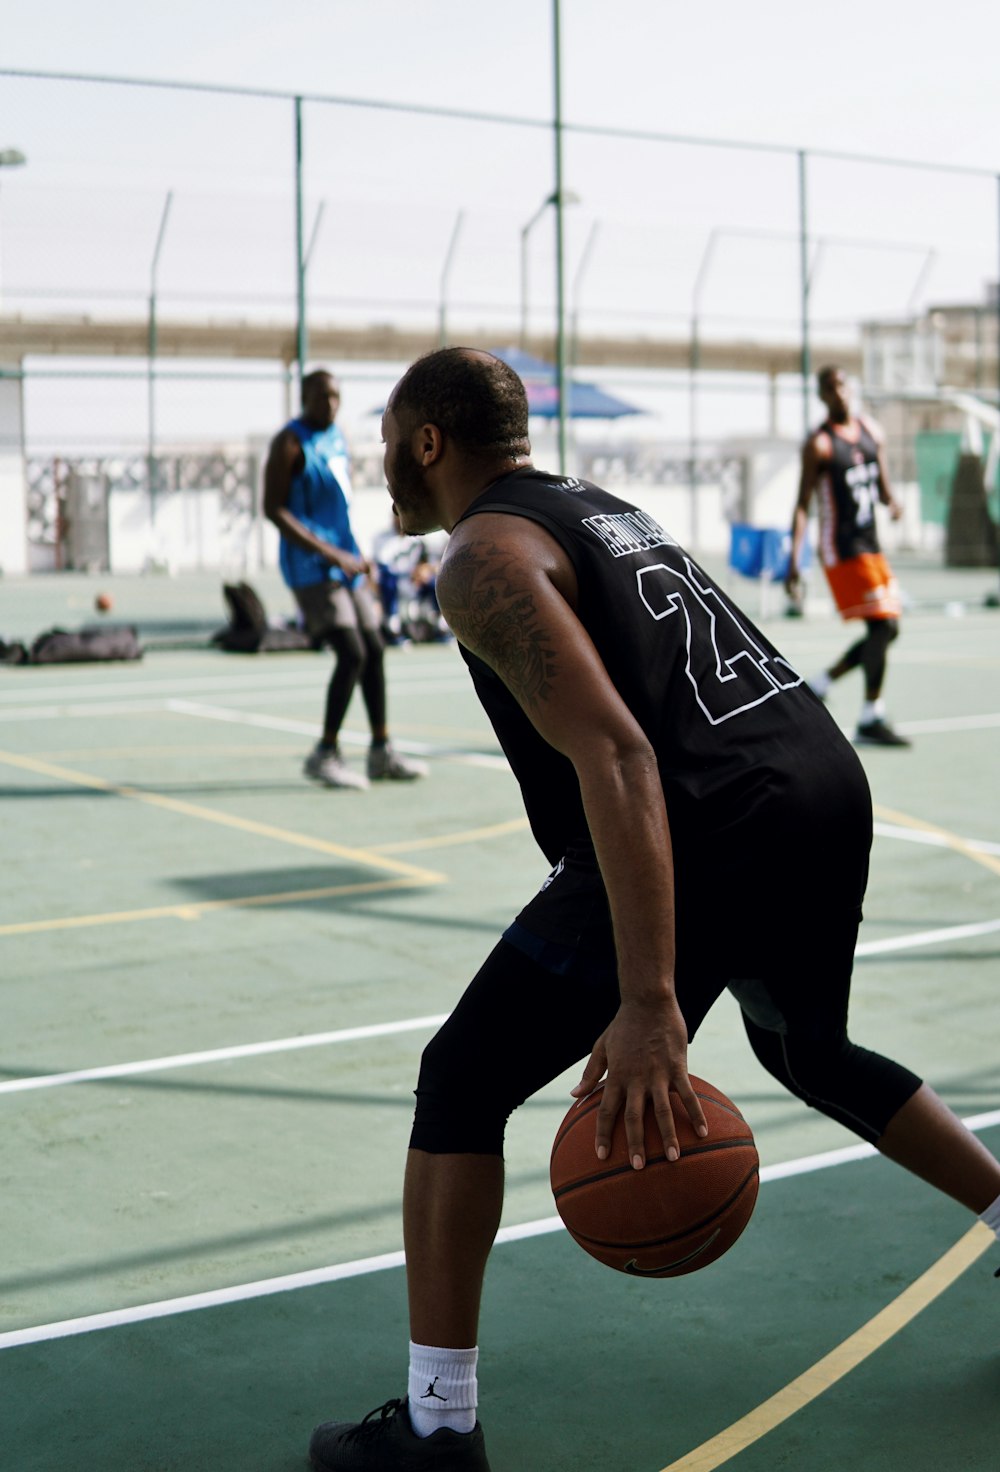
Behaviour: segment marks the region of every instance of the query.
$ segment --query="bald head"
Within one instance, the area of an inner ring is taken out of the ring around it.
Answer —
[[[405,432],[424,424],[433,424],[466,455],[479,459],[502,462],[522,460],[530,454],[527,395],[519,377],[505,362],[489,353],[458,347],[438,350],[418,359],[400,380],[390,397],[390,409]]]

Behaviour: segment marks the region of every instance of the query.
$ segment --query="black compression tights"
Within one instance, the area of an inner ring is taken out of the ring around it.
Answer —
[[[834,1119],[873,1145],[881,1137],[893,1116],[920,1086],[921,1079],[899,1064],[851,1042],[843,1029],[820,1036],[801,1036],[761,1028],[743,1012],[745,1030],[755,1054],[766,1070],[797,1098]]]
[[[502,941],[482,967],[446,1023],[424,1050],[416,1093],[417,1105],[410,1146],[426,1152],[502,1154],[505,1126],[511,1111],[565,1069],[584,1059],[617,1010],[620,1001],[614,972],[587,980],[555,975]],[[824,980],[804,974],[796,984],[767,987],[752,983],[733,984],[752,1048],[763,1066],[793,1094],[873,1143],[920,1085],[920,1078],[894,1062],[851,1043],[845,1030],[850,964],[840,977]],[[681,1000],[691,1035],[724,985],[699,977],[691,997]]]
[[[897,619],[865,619],[867,633],[864,637],[848,649],[834,668],[829,672],[834,679],[860,666],[864,672],[866,700],[873,701],[879,698],[884,682],[888,649],[899,635],[899,625]]]
[[[358,628],[346,628],[333,630],[328,639],[335,655],[335,664],[327,692],[323,739],[334,742],[342,724],[352,695],[359,682],[373,733],[384,733],[386,720],[386,702],[382,639],[378,631]]]

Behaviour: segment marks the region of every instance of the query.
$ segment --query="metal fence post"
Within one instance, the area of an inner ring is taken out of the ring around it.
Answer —
[[[308,336],[306,316],[304,225],[303,210],[303,143],[302,96],[296,96],[294,100],[295,134],[295,214],[296,236],[296,292],[297,314],[297,354],[300,390],[305,373],[308,350]]]
[[[798,150],[798,183],[800,226],[799,236],[800,250],[801,326],[801,365],[804,435],[808,437],[810,426],[811,378],[812,373],[810,339],[809,308],[810,273],[808,255],[807,194],[807,154],[805,150]]]
[[[556,237],[556,326],[557,351],[556,356],[558,399],[559,472],[565,476],[567,467],[567,397],[565,295],[563,166],[562,150],[563,134],[561,77],[561,45],[560,0],[553,0],[553,56]]]

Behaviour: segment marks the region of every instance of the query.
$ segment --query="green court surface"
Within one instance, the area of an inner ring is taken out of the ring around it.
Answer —
[[[0,1217],[0,1467],[17,1472],[93,1466],[111,1472],[278,1472],[304,1466],[307,1435],[317,1419],[359,1416],[404,1389],[407,1336],[398,1195],[420,1050],[508,921],[546,875],[514,787],[452,645],[389,651],[390,713],[397,743],[431,763],[427,782],[332,793],[304,782],[300,763],[314,736],[329,666],[326,654],[225,656],[206,642],[223,617],[218,578],[0,581],[0,637],[21,637],[86,619],[98,585],[114,592],[117,617],[139,623],[148,651],[136,665],[0,669],[0,763],[7,861],[0,915],[4,1028],[0,1072],[4,1149]],[[494,1472],[839,1471],[994,1472],[1000,1462],[999,1247],[958,1207],[863,1149],[842,1129],[783,1094],[749,1054],[734,1002],[722,999],[691,1048],[691,1068],[735,1097],[754,1128],[765,1171],[757,1212],[736,1249],[704,1272],[668,1282],[638,1282],[595,1265],[555,1225],[547,1172],[550,1143],[576,1077],[565,1075],[515,1115],[509,1131],[505,1228],[490,1265],[482,1333],[481,1408]],[[855,980],[852,1035],[914,1067],[1000,1151],[997,991],[1000,980],[1000,611],[983,605],[996,573],[954,573],[916,563],[899,571],[912,604],[891,657],[888,703],[912,751],[866,751],[878,830]],[[806,674],[835,658],[850,632],[821,610],[804,620],[766,619],[767,633]],[[860,693],[849,679],[835,689],[830,710],[849,729]],[[361,705],[349,715],[351,760],[364,761]],[[755,618],[759,593],[746,583],[732,590]],[[269,608],[286,611],[275,582],[260,580]]]

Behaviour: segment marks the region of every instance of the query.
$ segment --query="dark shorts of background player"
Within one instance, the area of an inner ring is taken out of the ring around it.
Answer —
[[[691,1040],[719,995],[727,990],[737,999],[750,1045],[763,1066],[791,1092],[873,1144],[922,1081],[910,1071],[849,1041],[847,1027],[851,975],[869,854],[860,814],[852,840],[853,864],[845,862],[845,844],[815,842],[810,854],[759,848],[742,863],[730,855],[725,874],[717,864],[677,898],[676,992]],[[505,934],[423,1055],[411,1147],[431,1152],[502,1154],[504,1130],[510,1113],[540,1088],[587,1056],[620,1007],[617,970],[607,897],[591,850],[571,851]],[[754,885],[754,875],[766,875],[766,884]]]
[[[351,587],[332,581],[291,589],[302,614],[306,629],[312,639],[325,641],[338,630],[358,630],[373,635],[380,635],[381,613],[369,587],[363,580]]]

